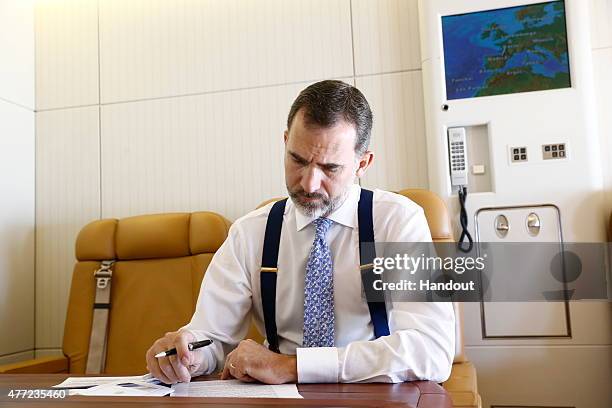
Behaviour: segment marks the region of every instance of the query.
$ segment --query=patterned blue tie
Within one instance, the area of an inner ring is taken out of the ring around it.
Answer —
[[[304,328],[303,347],[333,347],[335,334],[334,325],[335,320],[334,311],[333,266],[330,248],[325,239],[326,234],[333,222],[326,218],[319,218],[313,221],[316,229],[314,241],[307,261],[305,281],[304,316]]]

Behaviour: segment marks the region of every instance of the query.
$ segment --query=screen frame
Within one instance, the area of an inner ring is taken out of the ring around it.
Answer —
[[[516,1],[506,6],[487,8],[482,8],[457,12],[451,12],[437,15],[437,33],[439,37],[439,54],[441,79],[443,94],[443,100],[452,103],[463,101],[481,100],[483,98],[508,97],[518,95],[556,92],[560,92],[575,88],[576,81],[575,80],[574,57],[572,41],[570,41],[572,33],[571,13],[568,13],[568,9],[567,0],[550,0],[529,2],[528,0]],[[569,81],[569,86],[560,88],[543,89],[528,91],[523,91],[491,95],[476,96],[448,99],[448,93],[446,79],[446,65],[444,48],[443,17],[459,16],[501,10],[539,5],[549,3],[559,3],[563,4],[563,11],[565,19],[565,31],[566,45],[568,57]]]

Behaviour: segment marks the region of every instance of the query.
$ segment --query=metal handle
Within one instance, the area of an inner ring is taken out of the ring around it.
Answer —
[[[509,224],[507,218],[507,217],[502,214],[499,214],[495,219],[495,230],[497,235],[501,238],[506,238],[504,237],[508,234],[509,228]]]
[[[535,213],[531,212],[527,217],[527,227],[528,233],[532,236],[537,236],[539,233],[541,228],[541,224],[539,216]]]

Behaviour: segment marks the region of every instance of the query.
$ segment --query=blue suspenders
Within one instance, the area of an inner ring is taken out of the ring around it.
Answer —
[[[372,288],[375,277],[373,270],[373,261],[376,256],[374,244],[373,211],[373,192],[362,188],[358,208],[359,247],[360,257],[360,268],[362,276],[363,288]],[[373,326],[375,337],[386,336],[390,334],[386,309],[384,301],[382,302],[368,302],[368,306]],[[369,243],[371,245],[363,245]]]
[[[287,199],[283,199],[274,204],[268,216],[264,239],[260,280],[262,303],[266,335],[270,350],[279,353],[279,344],[275,317],[276,313],[275,303],[276,299],[277,265],[283,217]],[[374,279],[373,268],[373,260],[375,256],[375,250],[373,245],[364,245],[364,243],[374,243],[374,238],[372,204],[373,200],[373,192],[362,188],[358,208],[360,265],[363,284],[371,286]],[[390,334],[386,310],[384,302],[367,302],[376,338]]]
[[[286,198],[278,201],[273,205],[268,217],[266,227],[263,247],[262,264],[260,276],[261,295],[262,301],[264,320],[267,340],[269,344],[269,349],[277,353],[279,352],[277,330],[275,318],[276,314],[275,302],[276,296],[277,270],[278,255],[280,242],[281,231],[285,207],[287,200]]]

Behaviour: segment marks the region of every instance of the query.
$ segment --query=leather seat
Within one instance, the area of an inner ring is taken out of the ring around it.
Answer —
[[[154,341],[166,332],[175,330],[188,322],[194,312],[203,275],[214,254],[227,237],[230,222],[221,216],[210,212],[147,215],[118,219],[97,220],[87,225],[79,232],[76,243],[76,262],[73,273],[63,339],[63,356],[42,358],[0,366],[0,373],[43,373],[64,372],[84,374],[88,353],[95,289],[94,274],[103,260],[116,260],[113,269],[105,374],[134,375],[146,372],[145,353]]]

